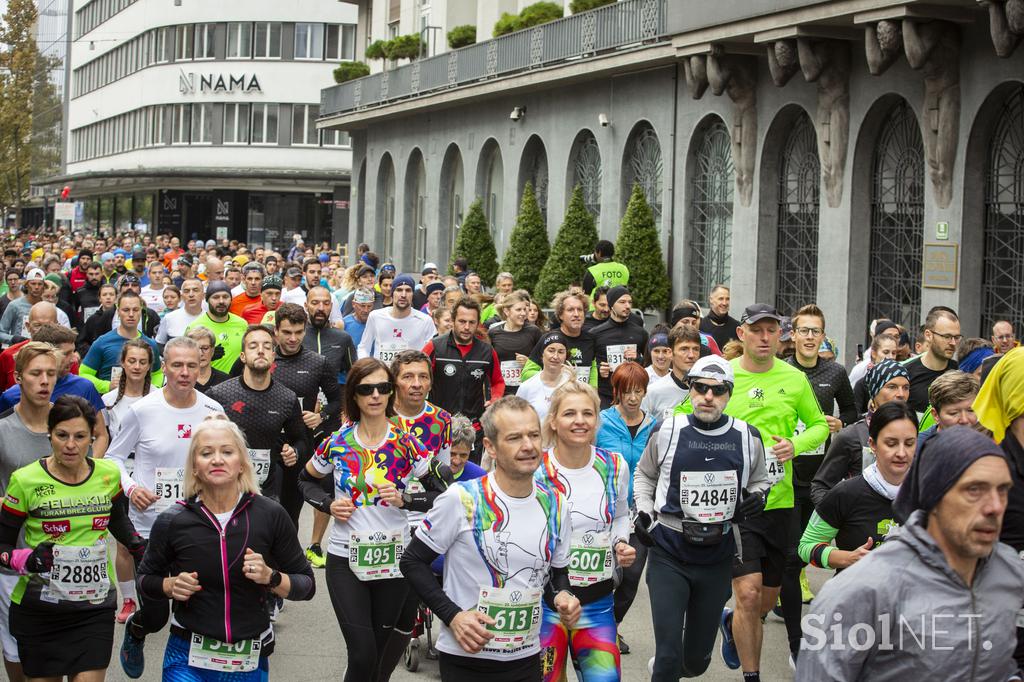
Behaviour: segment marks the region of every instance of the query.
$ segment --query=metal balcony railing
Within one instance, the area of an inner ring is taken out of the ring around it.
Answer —
[[[659,40],[666,35],[666,17],[669,0],[621,0],[616,3],[428,58],[415,61],[407,65],[322,89],[320,115],[324,117],[370,108],[443,90],[579,59]]]

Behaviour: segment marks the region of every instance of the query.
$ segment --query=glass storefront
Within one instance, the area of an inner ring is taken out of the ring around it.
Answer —
[[[252,247],[258,246],[283,251],[291,248],[294,234],[301,234],[307,244],[331,239],[333,209],[334,203],[331,195],[253,192],[249,194],[247,243]]]

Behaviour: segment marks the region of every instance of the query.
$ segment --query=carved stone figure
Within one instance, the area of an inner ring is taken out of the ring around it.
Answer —
[[[937,204],[941,208],[948,208],[952,198],[952,172],[956,156],[959,131],[960,96],[960,31],[956,25],[942,21],[919,23],[905,19],[902,26],[903,40],[909,65],[916,70],[923,70],[925,84],[924,127],[925,151]]]
[[[773,82],[780,87],[784,86],[800,68],[796,45],[790,40],[780,40],[766,46],[769,69]]]
[[[696,100],[702,97],[708,86],[706,59],[706,55],[691,55],[690,57],[683,60],[684,72],[688,90],[692,98]]]
[[[980,4],[989,8],[990,34],[997,56],[1004,58],[1011,56],[1021,41],[1024,31],[1024,0],[980,0]]]
[[[751,206],[757,143],[756,84],[756,63],[753,58],[734,55],[726,55],[720,46],[715,46],[707,58],[707,74],[709,84],[714,95],[728,94],[734,105],[734,115],[731,135],[732,151],[736,183],[741,205]]]
[[[834,208],[841,204],[849,135],[849,96],[850,50],[844,41],[814,41],[801,37],[797,42],[800,67],[806,80],[818,84],[816,126],[818,148],[828,204]]]
[[[899,24],[888,20],[884,20],[875,25],[869,24],[865,26],[865,49],[870,74],[877,76],[883,74],[903,53],[902,32]]]

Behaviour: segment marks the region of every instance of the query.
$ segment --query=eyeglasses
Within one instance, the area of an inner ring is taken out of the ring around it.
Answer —
[[[954,341],[952,342],[958,343],[962,340],[963,336],[958,334],[957,335],[951,334],[945,334],[934,331],[931,331],[932,334],[942,339],[947,342]]]
[[[1015,335],[1011,334],[1005,334],[994,337],[998,341],[1008,341],[1015,340]]]
[[[372,396],[375,391],[382,395],[382,396],[389,395],[393,392],[394,387],[391,382],[380,382],[382,383],[370,384],[362,384],[355,386],[355,394],[366,397]]]
[[[691,383],[691,390],[696,392],[699,395],[705,395],[709,390],[716,397],[720,397],[727,394],[729,391],[729,386],[724,383],[716,385],[711,385],[701,382],[695,381]]]
[[[797,327],[793,330],[796,334],[802,337],[816,337],[822,335],[824,331],[823,329],[815,327]]]

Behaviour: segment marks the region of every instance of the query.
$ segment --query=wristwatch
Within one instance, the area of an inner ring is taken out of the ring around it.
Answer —
[[[274,569],[269,580],[268,585],[269,589],[274,589],[280,585],[282,581],[283,577],[280,571],[276,569]]]

